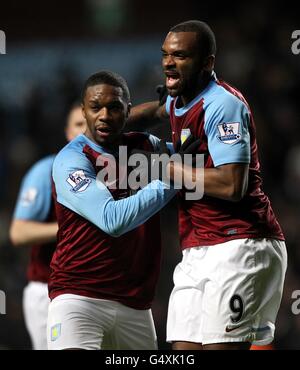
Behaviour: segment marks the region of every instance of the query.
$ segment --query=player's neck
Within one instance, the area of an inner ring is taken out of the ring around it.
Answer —
[[[195,85],[194,89],[188,89],[188,90],[187,94],[182,94],[180,97],[178,104],[182,107],[185,106],[195,99],[208,85],[211,81],[212,77],[211,73],[207,74],[204,74],[197,84],[198,85]],[[176,105],[177,108],[181,108],[177,104]]]
[[[103,149],[108,151],[112,153],[117,152],[118,152],[119,146],[122,144],[123,138],[122,134],[117,137],[115,137],[115,140],[111,143],[101,143],[96,140],[91,133],[87,130],[84,135],[85,135],[87,139],[88,139],[97,146],[101,147]]]

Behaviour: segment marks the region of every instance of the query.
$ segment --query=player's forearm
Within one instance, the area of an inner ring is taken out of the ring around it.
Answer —
[[[14,220],[11,226],[10,231],[10,238],[13,245],[17,247],[25,246],[29,246],[37,244],[41,244],[55,241],[58,228],[57,222],[46,223],[38,222],[23,220]]]
[[[181,164],[172,162],[168,165],[170,166],[170,172],[167,168],[167,173],[172,181],[176,182],[181,181],[182,184],[187,184],[190,189],[192,184],[198,184],[197,188],[199,189],[199,182],[201,182],[203,193],[205,195],[233,202],[240,201],[246,193],[248,182],[248,166],[242,165],[236,169],[228,171],[224,170],[225,165],[220,168],[211,168],[207,169],[199,168],[193,168],[189,166],[184,166]]]
[[[242,180],[235,180],[231,175],[227,174],[223,171],[218,168],[213,168],[209,169],[204,169],[204,194],[213,197],[229,201],[236,202],[240,201],[244,196],[247,190],[248,181],[247,180],[247,176]],[[198,170],[194,168],[195,172]]]
[[[132,230],[146,222],[148,219],[158,212],[176,195],[177,191],[172,188],[160,180],[154,180],[136,193],[126,198],[115,200],[106,185],[100,181],[92,180],[86,192],[73,193],[69,191],[60,191],[61,183],[54,177],[55,185],[57,182],[57,202],[78,214],[92,223],[107,234],[114,237],[118,237]]]
[[[112,198],[107,202],[102,205],[100,216],[100,220],[98,220],[98,224],[101,229],[112,236],[118,237],[125,233],[126,233],[143,224],[151,217],[159,211],[176,195],[177,191],[173,189],[169,189],[169,186],[158,180],[155,180],[142,189],[136,194],[127,198],[116,201]]]
[[[164,106],[159,106],[159,101],[154,101],[141,104],[136,106],[131,109],[129,118],[128,118],[126,126],[130,130],[133,126],[136,127],[140,125],[143,130],[151,126],[168,119],[168,116],[165,110]]]

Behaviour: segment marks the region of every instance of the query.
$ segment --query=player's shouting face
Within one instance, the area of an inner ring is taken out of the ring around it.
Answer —
[[[185,104],[194,98],[202,88],[202,81],[204,73],[212,69],[212,65],[207,60],[201,56],[202,52],[199,48],[199,44],[196,32],[169,32],[167,35],[162,47],[162,64],[164,72],[166,76],[166,86],[170,95],[173,97],[181,95]]]
[[[84,98],[83,105],[83,114],[86,119],[88,128],[87,129],[86,136],[98,144],[105,147],[110,147],[119,144],[121,134],[130,110],[130,103],[127,103],[123,95],[123,90],[119,87],[113,86],[106,84],[98,84],[87,88]]]

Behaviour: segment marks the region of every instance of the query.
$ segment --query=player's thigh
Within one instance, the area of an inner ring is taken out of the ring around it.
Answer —
[[[287,267],[287,256],[285,243],[283,241],[268,239],[264,239],[255,241],[256,257],[256,262],[258,269],[256,277],[255,295],[259,297],[253,309],[253,315],[254,317],[253,326],[255,333],[253,343],[257,345],[266,345],[272,342],[274,336],[276,320],[282,297],[285,275]]]
[[[106,337],[103,344],[105,349],[132,350],[157,350],[157,339],[156,332],[151,310],[138,310],[119,304],[117,315],[117,320],[113,330],[111,331],[109,340]],[[108,348],[110,344],[111,348]]]
[[[69,294],[66,294],[57,297],[50,303],[49,307],[47,331],[48,349],[87,349],[85,350],[101,349],[104,333],[110,329],[115,319],[115,313],[114,302],[95,299]]]
[[[285,268],[282,262],[284,258],[283,254],[274,248],[272,242],[265,239],[243,239],[221,244],[213,247],[208,254],[207,263],[213,266],[215,271],[205,286],[203,301],[203,345],[222,343],[235,343],[259,341],[263,344],[271,342],[274,336],[274,325],[282,291],[282,284]],[[263,315],[266,310],[270,316]],[[276,309],[271,308],[275,303]]]
[[[25,288],[23,292],[23,308],[25,323],[31,339],[32,343],[33,349],[38,350],[43,350],[47,349],[47,319],[49,302],[50,302],[48,295],[48,289],[47,284],[39,282],[30,282]]]
[[[201,344],[202,340],[202,304],[203,288],[206,277],[204,270],[204,260],[206,249],[192,248],[189,250],[185,251],[182,262],[177,265],[173,274],[174,286],[169,299],[167,323],[167,341],[169,342],[182,342],[184,347],[191,345],[189,343]],[[179,343],[175,347],[181,346]]]

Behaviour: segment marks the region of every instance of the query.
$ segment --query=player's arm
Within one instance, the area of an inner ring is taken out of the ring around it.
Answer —
[[[56,235],[58,227],[56,222],[44,222],[48,216],[51,204],[51,170],[53,157],[49,157],[39,162],[31,168],[24,178],[20,188],[19,194],[9,232],[11,241],[14,246],[30,246],[35,244],[51,242],[56,240]]]
[[[103,231],[112,236],[117,237],[139,226],[145,222],[162,208],[173,198],[176,193],[175,189],[170,189],[167,185],[158,180],[153,181],[136,194],[120,200],[114,200],[109,190],[101,181],[96,179],[95,172],[90,163],[86,158],[76,153],[73,156],[60,154],[56,159],[53,168],[53,178],[55,185],[58,202],[93,223]],[[67,181],[70,175],[79,170],[83,171],[83,186],[77,186],[75,190]]]
[[[42,244],[50,242],[54,242],[56,239],[56,235],[58,230],[58,226],[56,222],[47,223],[18,219],[14,219],[11,224],[9,232],[10,238],[13,245],[17,247],[22,246],[31,246],[37,244]]]
[[[153,101],[138,105],[131,108],[130,115],[127,121],[127,127],[129,130],[132,126],[136,127],[140,126],[143,130],[158,123],[167,122],[169,115],[166,109],[166,104],[159,105],[159,101]]]
[[[197,179],[201,179],[204,170],[204,194],[213,197],[229,201],[240,201],[246,193],[248,185],[248,177],[249,165],[247,164],[236,163],[223,165],[216,168],[206,169],[199,169],[188,166],[183,166],[180,164],[172,162],[170,165],[170,179],[179,179],[180,175],[184,179],[191,179],[190,182],[196,183]]]
[[[204,194],[213,197],[229,201],[238,201],[242,199],[246,192],[248,187],[248,179],[250,156],[249,113],[245,104],[230,96],[226,101],[221,104],[217,102],[209,107],[206,112],[207,118],[204,126],[208,140],[208,146],[209,152],[213,160],[215,167],[206,169],[198,168],[193,168],[189,166],[183,166],[177,163],[170,164],[170,176],[172,180],[183,176],[190,181],[198,181],[197,179],[203,179],[202,175],[204,170]],[[225,136],[223,138],[220,126],[223,122],[234,125],[235,133],[240,135],[230,143],[226,143]]]
[[[243,198],[247,190],[248,186],[248,182],[249,164],[239,163],[232,163],[220,166],[216,168],[206,169],[204,175],[204,193],[209,196],[218,198],[234,202],[239,201]]]

